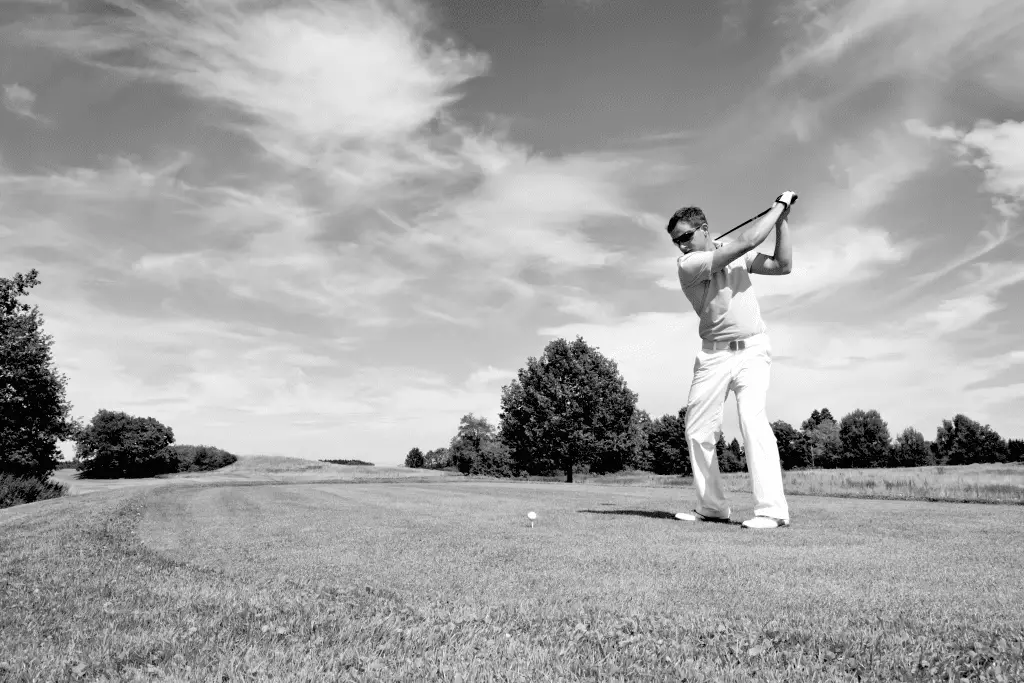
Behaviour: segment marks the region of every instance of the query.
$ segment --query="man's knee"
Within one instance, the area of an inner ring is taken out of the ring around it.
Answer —
[[[717,442],[718,432],[716,425],[712,424],[708,425],[702,425],[692,424],[688,422],[685,428],[685,436],[688,444],[706,445],[710,444],[712,447]]]

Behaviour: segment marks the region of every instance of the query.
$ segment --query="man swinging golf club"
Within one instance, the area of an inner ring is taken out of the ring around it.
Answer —
[[[730,390],[735,394],[755,503],[755,516],[743,522],[743,528],[766,529],[790,525],[789,511],[783,488],[780,460],[776,440],[766,415],[766,400],[772,355],[770,342],[748,274],[783,275],[791,272],[792,254],[787,214],[798,195],[788,191],[781,194],[769,209],[749,221],[754,223],[734,241],[726,243],[712,239],[706,217],[700,208],[692,206],[679,209],[668,222],[667,231],[682,254],[677,260],[678,277],[684,293],[700,318],[699,333],[703,344],[695,359],[694,374],[687,402],[685,430],[698,502],[693,512],[680,512],[674,516],[683,521],[730,522],[731,510],[723,488],[715,447],[722,428],[724,404]],[[773,256],[754,251],[775,228],[777,236]]]

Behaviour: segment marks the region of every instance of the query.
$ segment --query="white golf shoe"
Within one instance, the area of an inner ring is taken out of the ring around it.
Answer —
[[[682,521],[693,522],[699,521],[704,522],[731,523],[731,517],[717,517],[704,515],[695,511],[689,512],[680,512],[675,514],[675,518]]]
[[[781,519],[765,516],[756,516],[747,520],[742,523],[742,527],[753,529],[768,529],[789,526],[789,520],[785,519]]]

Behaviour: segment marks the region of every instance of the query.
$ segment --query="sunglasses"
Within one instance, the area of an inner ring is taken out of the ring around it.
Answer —
[[[677,245],[681,245],[689,242],[692,238],[701,228],[695,228],[683,233],[679,236],[672,239],[673,243]]]

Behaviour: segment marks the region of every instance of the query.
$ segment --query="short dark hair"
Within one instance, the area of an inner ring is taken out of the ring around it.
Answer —
[[[678,210],[673,214],[668,223],[666,229],[668,233],[672,232],[680,221],[686,222],[695,228],[699,228],[703,224],[708,222],[704,213],[698,206],[688,206]]]

